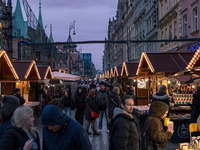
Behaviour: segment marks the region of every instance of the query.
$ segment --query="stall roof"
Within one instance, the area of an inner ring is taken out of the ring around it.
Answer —
[[[121,73],[121,76],[136,76],[136,74],[138,66],[139,63],[137,62],[123,62]]]
[[[114,73],[114,77],[120,76],[121,74],[122,66],[115,66]]]
[[[52,72],[50,66],[38,66],[38,70],[40,74],[41,79],[44,80],[48,78],[48,79],[52,79]]]
[[[52,74],[55,80],[56,79],[67,80],[71,81],[75,81],[80,80],[80,76],[76,76],[76,75],[69,74],[58,72],[52,72]]]
[[[111,79],[114,75],[114,71],[112,70],[115,70],[111,68],[110,75]]]
[[[13,65],[10,60],[8,56],[4,50],[1,50],[0,53],[0,80],[17,80],[19,79],[18,74],[17,74],[15,69],[14,69]]]
[[[18,75],[20,80],[40,80],[41,78],[37,67],[35,61],[12,61],[12,63]]]
[[[145,75],[145,73],[149,73],[168,72],[178,72],[185,69],[191,59],[194,54],[193,52],[183,52],[165,53],[147,53],[143,52],[139,63],[136,75]]]
[[[195,53],[191,59],[187,67],[185,68],[187,69],[191,69],[195,67],[199,67],[200,65],[200,58],[199,60],[200,56],[200,47]]]

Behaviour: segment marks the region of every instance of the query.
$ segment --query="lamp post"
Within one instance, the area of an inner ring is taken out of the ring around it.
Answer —
[[[69,66],[68,64],[69,68],[69,73],[71,74],[72,65],[71,67],[72,63],[73,59],[72,61],[70,55],[71,49],[73,53],[74,52],[75,52],[77,51],[73,49],[76,49],[77,45],[75,44],[69,44],[67,45],[63,45],[63,49],[64,48],[68,49],[68,58]],[[75,32],[75,20],[74,22],[69,25],[69,34],[67,42],[72,42],[71,33],[71,29],[74,29],[73,31],[73,35],[77,34]]]

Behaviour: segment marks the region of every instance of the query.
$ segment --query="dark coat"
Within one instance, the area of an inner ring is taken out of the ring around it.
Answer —
[[[25,103],[25,99],[19,94],[15,94],[14,96],[15,96],[19,99],[20,103],[20,105],[23,105]]]
[[[63,98],[62,96],[62,102],[61,102],[63,107],[71,107],[72,105],[71,106],[72,102],[71,99],[68,95],[68,97],[64,96]]]
[[[191,123],[197,123],[197,119],[200,113],[200,95],[194,94],[193,95],[192,109],[191,114],[191,121],[190,119]]]
[[[114,92],[110,92],[109,99],[109,118],[112,119],[113,117],[113,112],[116,107],[120,107],[121,100],[118,94]]]
[[[8,116],[10,117],[4,118],[4,122],[1,124],[0,129],[0,138],[5,129],[11,125],[11,119],[12,115]]]
[[[160,91],[158,93],[154,93],[153,96],[152,103],[155,101],[159,101],[163,102],[169,106],[169,95],[164,92]]]
[[[108,94],[109,96],[109,92],[107,90],[101,91],[103,90],[99,90],[98,92],[97,90],[96,100],[102,99],[103,97],[103,101],[104,100],[106,104],[106,109],[108,106],[108,100],[109,102],[108,98],[109,100]],[[104,98],[103,96],[104,94]]]
[[[79,94],[78,92],[75,93],[74,108],[78,110],[78,111],[81,110],[85,110],[85,106],[86,106],[85,102],[86,96],[83,92]]]
[[[10,126],[6,128],[6,129],[3,133],[0,139],[0,149],[3,150],[23,150],[23,148],[27,140],[29,140],[29,138],[26,132],[21,128],[19,128],[15,126],[10,125]],[[35,143],[36,142],[38,146],[38,150],[40,150],[40,142],[38,133],[36,131],[37,138],[35,139]]]
[[[128,88],[127,89],[126,95],[130,95],[130,96],[134,97],[134,91],[132,86]]]
[[[53,105],[49,105],[45,107],[44,108],[42,114],[42,124],[44,125],[43,130],[43,150],[92,150],[92,148],[89,140],[88,135],[83,127],[78,123],[66,115],[62,113],[62,111],[57,106]],[[56,132],[51,132],[53,131],[48,130],[47,125],[60,125],[60,129]]]
[[[100,112],[97,105],[96,100],[92,97],[90,96],[86,98],[86,103],[85,114],[86,120],[90,121],[94,119],[92,118],[91,117],[91,113],[90,108],[91,110],[97,112],[99,115]],[[90,109],[88,108],[89,105]],[[88,103],[88,106],[87,105]]]
[[[165,129],[161,121],[161,119],[164,115],[169,109],[169,106],[162,102],[158,101],[156,101],[151,104],[149,112],[149,115],[146,120],[145,125],[146,134],[148,134],[150,139],[151,140],[156,143],[159,144],[160,147],[165,148],[167,145],[167,141],[171,138],[172,134],[171,132],[165,130]]]
[[[141,150],[141,138],[139,128],[135,118],[130,114],[129,114],[125,111],[119,108],[115,108],[114,113],[114,118],[111,122],[110,142],[110,150]]]

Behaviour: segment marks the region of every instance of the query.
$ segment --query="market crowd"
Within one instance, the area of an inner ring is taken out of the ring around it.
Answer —
[[[1,115],[2,123],[0,127],[0,150],[41,150],[39,149],[48,150],[90,150],[92,147],[88,137],[89,135],[100,136],[102,131],[102,123],[104,116],[106,120],[107,133],[109,134],[109,150],[142,150],[142,145],[149,150],[155,150],[167,147],[167,142],[172,136],[174,131],[163,126],[163,119],[168,116],[169,108],[169,97],[166,91],[166,86],[162,85],[157,93],[154,93],[152,99],[149,114],[144,125],[144,131],[140,133],[138,122],[133,114],[135,99],[133,87],[129,80],[126,84],[126,89],[123,91],[121,84],[112,85],[102,81],[98,83],[91,82],[90,84],[80,83],[77,88],[75,95],[73,97],[70,90],[66,89],[62,98],[60,108],[56,105],[46,105],[43,109],[41,116],[41,123],[43,126],[43,136],[42,143],[40,143],[40,138],[38,132],[34,127],[33,109],[28,106],[24,105],[25,101],[20,95],[19,89],[15,89],[15,94],[7,96],[1,98]],[[194,94],[200,102],[200,88],[197,87]],[[71,111],[75,110],[75,121],[71,117]],[[98,128],[95,127],[95,122],[99,117]],[[142,144],[143,138],[148,139],[148,141]],[[91,125],[92,132],[88,130]],[[198,116],[195,116],[196,122]],[[195,103],[197,107],[197,102],[195,102]]]

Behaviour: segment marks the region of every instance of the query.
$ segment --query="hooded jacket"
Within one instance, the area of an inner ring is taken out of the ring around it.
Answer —
[[[53,105],[49,105],[45,107],[44,107],[41,120],[42,120],[42,124],[44,125],[43,130],[43,150],[76,150],[90,150],[92,149],[88,136],[86,132],[81,125],[66,115],[62,113],[62,112],[58,106]],[[60,129],[56,132],[55,132],[48,130],[47,125],[60,125]]]
[[[109,118],[112,119],[113,117],[113,112],[116,107],[120,107],[121,100],[118,94],[112,91],[111,93],[110,91],[109,100]]]
[[[153,96],[152,103],[155,101],[159,101],[163,102],[169,106],[169,95],[164,92],[160,91],[158,93],[154,93]]]
[[[110,150],[140,150],[141,148],[141,138],[139,128],[137,123],[135,117],[123,110],[119,108],[115,108],[114,110],[114,114],[113,119],[111,122],[110,142]]]
[[[163,102],[157,101],[151,104],[149,112],[149,116],[147,118],[145,123],[145,127],[146,132],[149,136],[150,140],[151,140],[159,145],[159,147],[165,148],[167,145],[167,141],[171,138],[172,134],[171,132],[165,130],[163,125],[161,121],[161,119],[164,115],[169,109],[169,106]]]
[[[5,130],[0,139],[0,149],[3,150],[23,150],[23,148],[27,140],[29,140],[29,138],[26,132],[21,128],[19,128],[15,126],[9,125]],[[35,142],[37,143],[38,149],[39,150],[40,150],[40,142],[38,133],[35,130],[36,135]]]

